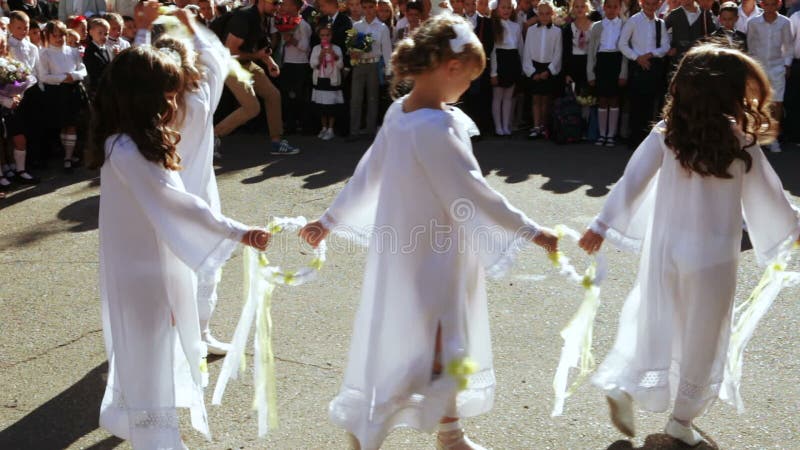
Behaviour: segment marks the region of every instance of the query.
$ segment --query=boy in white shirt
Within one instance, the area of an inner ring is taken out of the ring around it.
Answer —
[[[748,21],[747,45],[749,53],[762,64],[768,76],[773,89],[773,116],[779,123],[783,115],[783,104],[786,84],[786,80],[789,76],[793,55],[794,40],[791,23],[788,18],[778,13],[782,0],[762,0],[761,7],[765,13]],[[777,153],[781,151],[780,143],[776,140],[770,146],[770,152]]]
[[[391,73],[391,63],[392,45],[388,27],[377,18],[376,0],[361,0],[361,6],[365,18],[352,25],[356,33],[363,33],[372,37],[372,44],[369,52],[359,51],[349,48],[352,67],[352,76],[350,114],[350,141],[358,138],[362,115],[362,105],[366,97],[367,108],[366,123],[366,134],[372,135],[376,133],[379,97],[379,62],[382,57],[386,63],[384,71],[387,78]]]

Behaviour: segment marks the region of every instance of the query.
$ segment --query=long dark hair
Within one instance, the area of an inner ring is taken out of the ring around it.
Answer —
[[[89,168],[100,168],[105,161],[105,142],[110,135],[125,134],[131,138],[144,158],[171,170],[179,170],[180,157],[176,152],[176,146],[180,139],[180,134],[169,126],[173,121],[176,114],[165,94],[177,92],[183,85],[181,69],[178,62],[174,61],[165,53],[148,47],[134,47],[121,52],[104,71],[92,106],[90,139],[87,160]]]
[[[665,142],[674,152],[682,167],[703,176],[714,176],[720,178],[731,178],[728,169],[737,158],[745,162],[748,172],[752,164],[752,158],[745,148],[759,142],[769,141],[770,135],[774,136],[774,124],[770,116],[771,90],[767,77],[757,62],[740,51],[710,43],[693,48],[683,58],[670,84],[670,97],[662,112],[666,122]],[[744,143],[734,127],[733,121],[744,135]]]
[[[181,126],[185,118],[186,104],[186,94],[193,92],[197,92],[200,88],[203,77],[204,76],[200,62],[198,61],[196,52],[192,49],[190,50],[183,41],[170,36],[164,35],[157,39],[153,46],[158,49],[164,49],[175,52],[174,55],[180,56],[181,64],[183,86],[179,91],[177,97],[178,111],[175,122],[173,125],[177,127]]]

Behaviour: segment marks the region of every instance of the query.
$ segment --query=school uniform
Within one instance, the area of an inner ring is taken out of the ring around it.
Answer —
[[[562,32],[559,28],[552,25],[544,25],[540,23],[528,28],[526,36],[522,58],[522,66],[524,74],[528,78],[546,71],[551,75],[546,79],[530,81],[530,90],[533,95],[551,95],[555,93],[557,86],[555,77],[561,73],[563,51],[562,46]]]
[[[484,70],[480,76],[471,83],[469,88],[464,96],[464,107],[465,111],[478,126],[480,130],[485,131],[490,130],[492,121],[491,114],[491,104],[492,100],[490,76],[492,62],[488,61]],[[489,59],[495,47],[493,27],[491,18],[482,15],[477,12],[471,16],[465,16],[466,20],[473,25],[473,31],[481,42],[485,53]]]
[[[86,77],[88,73],[79,53],[78,49],[64,45],[60,47],[48,47],[41,49],[38,70],[40,84],[44,86],[45,92],[45,101],[50,111],[55,112],[55,116],[52,124],[59,128],[79,125],[80,115],[88,103],[88,97],[82,82]],[[62,83],[69,74],[75,82],[71,83]]]
[[[618,44],[622,29],[625,21],[618,17],[612,20],[606,19],[594,23],[590,30],[586,71],[587,81],[595,81],[595,92],[598,97],[616,97],[620,95],[619,79],[628,79],[628,61],[619,50]]]
[[[27,148],[30,158],[38,163],[43,162],[44,158],[42,152],[40,135],[41,130],[37,123],[42,114],[44,98],[43,91],[35,85],[26,90],[21,101],[16,109],[5,111],[4,118],[7,136],[25,135]],[[8,47],[10,55],[14,59],[25,64],[30,69],[32,76],[37,77],[37,67],[39,63],[39,49],[26,38],[20,41],[9,34],[8,39]]]
[[[562,40],[563,46],[563,51],[562,60],[564,65],[563,76],[570,76],[575,84],[575,89],[576,93],[581,93],[587,90],[588,84],[586,74],[586,70],[588,59],[589,36],[591,29],[584,31],[580,30],[574,22],[566,25],[562,28],[563,32]]]
[[[671,47],[677,49],[677,55],[671,58],[674,65],[678,63],[684,54],[700,39],[710,36],[717,30],[718,26],[715,22],[713,14],[710,10],[697,9],[694,13],[682,7],[678,7],[667,15],[665,22],[667,28],[671,34]]]
[[[521,32],[518,24],[509,20],[501,20],[501,24],[503,28],[503,41],[495,43],[494,48],[490,54],[490,65],[491,77],[497,77],[499,87],[512,87],[521,79],[522,69],[520,55],[520,51],[523,47]]]
[[[747,38],[746,34],[737,30],[728,30],[724,28],[718,28],[712,35],[717,41],[722,42],[727,41],[728,46],[732,48],[747,52]]]
[[[93,95],[96,90],[102,75],[105,69],[111,61],[111,54],[107,47],[101,46],[94,42],[92,42],[87,47],[84,54],[83,59],[88,75],[88,82],[89,92]]]
[[[670,48],[669,37],[664,21],[656,17],[651,19],[641,12],[634,15],[624,24],[620,35],[619,48],[623,55],[630,60],[629,67],[630,116],[631,144],[637,146],[649,133],[651,124],[655,121],[657,108],[662,104],[666,89],[666,67],[664,58]],[[653,55],[650,61],[650,70],[645,70],[636,61],[638,57],[649,53]]]
[[[751,55],[762,64],[773,88],[773,102],[783,102],[786,84],[786,67],[791,67],[793,59],[794,39],[791,21],[786,17],[778,14],[774,22],[768,24],[763,15],[753,18],[748,24],[748,50]]]

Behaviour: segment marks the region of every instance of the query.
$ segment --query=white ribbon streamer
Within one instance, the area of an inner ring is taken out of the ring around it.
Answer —
[[[229,380],[238,378],[237,367],[239,372],[244,372],[246,366],[245,349],[253,322],[257,321],[254,343],[254,391],[253,408],[257,411],[258,437],[265,437],[269,429],[277,427],[277,395],[275,386],[274,359],[271,340],[272,330],[272,323],[270,311],[272,295],[276,285],[298,286],[314,279],[326,260],[326,244],[323,240],[314,251],[314,258],[308,266],[294,271],[286,271],[277,266],[270,266],[264,254],[248,247],[244,250],[244,271],[245,303],[231,343],[231,348],[225,358],[212,398],[212,404],[219,405]],[[303,216],[294,218],[275,218],[268,226],[268,230],[273,236],[285,231],[294,231],[306,225],[307,221]]]
[[[583,287],[585,291],[584,298],[577,312],[560,334],[564,341],[558,366],[553,382],[555,398],[552,416],[562,415],[565,401],[582,383],[594,369],[595,363],[592,353],[593,325],[600,302],[600,285],[606,276],[607,264],[603,254],[597,253],[592,264],[586,270],[584,275],[580,275],[567,257],[559,251],[552,259],[555,265],[560,269],[560,273]],[[560,224],[555,230],[559,237],[568,236],[576,242],[580,240],[580,233]],[[568,387],[570,368],[575,368],[580,371],[575,381]]]

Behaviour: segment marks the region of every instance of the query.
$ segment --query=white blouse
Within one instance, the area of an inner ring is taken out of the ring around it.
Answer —
[[[618,17],[612,20],[605,18],[602,21],[603,28],[602,29],[599,51],[602,52],[615,52],[619,51],[618,44],[623,23],[621,18]]]
[[[497,76],[498,66],[498,61],[495,49],[511,50],[516,48],[521,56],[524,49],[520,25],[509,20],[500,20],[503,28],[503,41],[499,43],[496,43],[490,55],[490,64],[491,72],[490,74],[492,77]]]
[[[573,36],[572,41],[573,46],[572,49],[572,55],[587,55],[589,35],[590,30],[583,31],[584,37],[584,41],[583,48],[580,47],[580,36],[582,32],[577,26],[574,22],[570,24]]]
[[[37,70],[41,84],[46,84],[55,85],[60,84],[70,75],[73,80],[79,81],[84,79],[87,75],[87,70],[77,49],[65,45],[59,48],[55,47],[47,47],[40,50],[39,59],[39,67]]]
[[[528,28],[526,36],[522,58],[522,62],[523,70],[527,77],[531,77],[535,72],[533,61],[541,63],[549,63],[548,69],[552,75],[556,75],[560,73],[562,60],[562,33],[560,28],[553,26],[548,27],[538,24]]]

